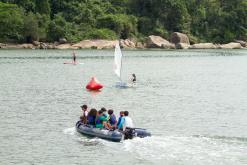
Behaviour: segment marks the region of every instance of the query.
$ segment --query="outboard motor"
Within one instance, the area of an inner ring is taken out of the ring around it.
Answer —
[[[124,139],[133,139],[134,136],[135,138],[135,129],[131,128],[126,128],[124,132]]]

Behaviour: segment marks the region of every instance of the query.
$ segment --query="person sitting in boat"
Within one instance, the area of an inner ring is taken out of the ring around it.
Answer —
[[[132,120],[129,116],[129,112],[128,111],[124,111],[124,116],[123,127],[124,139],[131,139],[135,136],[135,132],[134,125]]]
[[[106,108],[102,107],[101,110],[103,111],[103,115],[106,117],[107,121],[111,118],[110,117],[108,113],[107,112]]]
[[[110,115],[109,122],[112,127],[116,127],[117,126],[117,122],[115,114],[112,112],[115,112],[111,109],[108,110],[109,117]]]
[[[124,117],[123,126],[123,130],[125,130],[127,128],[133,128],[134,126],[132,119],[129,117],[129,112],[128,111],[124,111]]]
[[[80,119],[85,125],[87,122],[88,111],[87,108],[88,108],[87,105],[86,106],[85,104],[81,106],[82,111],[83,113],[81,117],[80,115]]]
[[[97,116],[97,110],[94,108],[92,108],[88,114],[87,119],[87,124],[91,125],[95,125],[95,121]]]
[[[111,129],[111,126],[106,122],[108,121],[106,117],[104,115],[102,110],[100,110],[99,109],[98,114],[96,118],[95,125],[96,123],[96,128],[104,128]]]
[[[122,128],[124,113],[124,111],[121,111],[120,114],[119,119],[118,117],[117,128],[120,129]]]
[[[131,75],[130,82],[132,83],[136,83],[136,75],[134,73]]]

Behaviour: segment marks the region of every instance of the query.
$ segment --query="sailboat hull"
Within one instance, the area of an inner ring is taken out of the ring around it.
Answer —
[[[127,83],[123,82],[116,82],[115,87],[120,88],[128,88],[129,87]]]

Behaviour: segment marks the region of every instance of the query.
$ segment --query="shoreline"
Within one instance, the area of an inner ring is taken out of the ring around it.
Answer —
[[[148,36],[146,40],[142,42],[140,42],[131,39],[119,40],[120,44],[121,48],[133,50],[137,49],[138,50],[161,49],[165,50],[174,49],[242,49],[247,48],[247,42],[239,40],[235,40],[232,42],[225,44],[206,43],[202,43],[190,44],[189,38],[185,34],[174,32],[171,37],[169,41],[159,36],[153,36],[155,35]],[[109,40],[96,39],[92,40],[83,40],[77,43],[59,42],[50,43],[44,42],[34,41],[31,43],[24,43],[20,44],[12,43],[0,43],[0,49],[51,49],[66,50],[66,49],[70,50],[85,49],[113,49],[118,41],[118,40]]]

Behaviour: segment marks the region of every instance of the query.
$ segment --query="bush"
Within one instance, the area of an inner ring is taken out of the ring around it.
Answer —
[[[111,30],[107,29],[93,29],[88,32],[84,34],[84,38],[87,39],[107,39],[112,40],[117,39],[117,36],[115,32]]]
[[[97,26],[99,28],[106,28],[115,31],[118,37],[125,39],[130,37],[137,32],[137,17],[121,14],[112,15],[114,14],[109,14],[102,17],[98,18],[97,23],[98,21]]]

